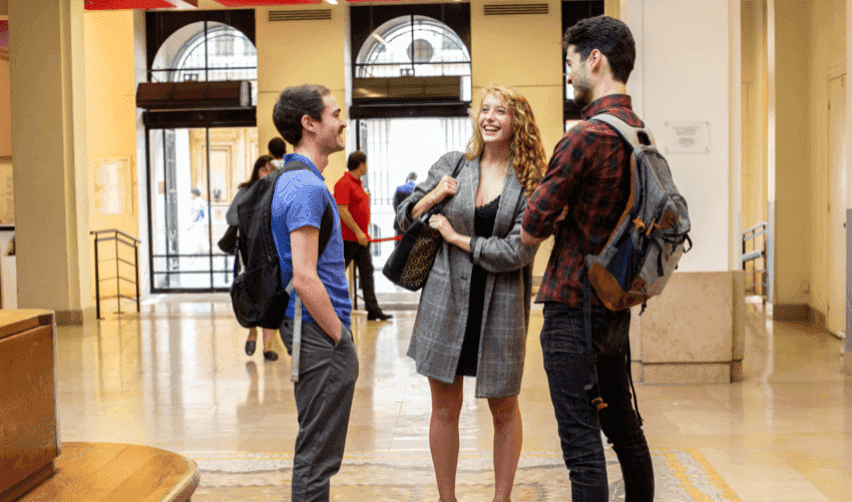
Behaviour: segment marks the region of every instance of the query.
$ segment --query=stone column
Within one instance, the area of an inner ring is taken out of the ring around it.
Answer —
[[[77,0],[8,0],[12,134],[12,156],[14,160],[14,183],[18,293],[18,307],[55,310],[58,324],[82,324],[85,313],[93,312],[90,247],[88,221],[88,183],[86,157],[85,76],[83,71],[84,53],[84,2]]]

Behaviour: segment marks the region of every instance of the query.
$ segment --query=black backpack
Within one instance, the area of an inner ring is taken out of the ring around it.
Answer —
[[[290,294],[281,284],[281,273],[279,257],[272,233],[271,222],[271,205],[278,177],[287,172],[301,169],[310,170],[303,162],[294,161],[286,164],[283,168],[260,179],[249,188],[237,209],[239,221],[237,247],[244,265],[244,271],[236,276],[230,288],[233,310],[240,325],[247,328],[256,327],[278,329],[288,307]],[[333,229],[333,210],[329,202],[324,212],[320,228],[318,259],[325,249]]]

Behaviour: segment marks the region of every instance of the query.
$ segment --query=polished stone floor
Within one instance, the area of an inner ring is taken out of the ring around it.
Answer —
[[[297,425],[287,357],[279,340],[275,345],[282,357],[275,363],[264,363],[260,351],[248,358],[243,351],[246,332],[233,319],[227,294],[154,296],[144,300],[141,314],[107,315],[107,319],[81,327],[59,327],[57,360],[60,431],[62,441],[98,441],[140,444],[170,449],[196,459],[202,472],[201,484],[194,500],[289,500],[289,470]],[[808,325],[767,321],[758,305],[748,307],[745,382],[727,385],[636,386],[657,476],[657,500],[810,501],[852,501],[852,378],[842,373],[841,340]],[[353,330],[361,362],[343,469],[333,480],[333,500],[437,500],[428,448],[429,391],[426,379],[416,374],[405,354],[415,312],[401,309],[390,322],[368,322],[363,312],[354,313]],[[532,314],[524,381],[520,399],[525,437],[513,500],[571,500],[566,471],[560,460],[559,445],[538,343],[542,312]],[[472,398],[473,380],[467,379],[461,424],[460,501],[490,501],[493,488],[490,461],[492,427],[486,402]],[[617,464],[609,454],[612,499],[620,500]]]

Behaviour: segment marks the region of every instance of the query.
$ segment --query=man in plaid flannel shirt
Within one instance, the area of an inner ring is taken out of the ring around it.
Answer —
[[[617,225],[630,195],[630,161],[626,145],[616,131],[601,123],[589,122],[590,118],[603,113],[614,115],[635,127],[645,126],[632,110],[631,99],[626,93],[626,83],[635,61],[635,45],[629,28],[622,22],[606,15],[580,21],[566,31],[563,41],[570,73],[567,82],[573,86],[574,102],[584,107],[583,120],[564,135],[556,147],[543,180],[529,200],[524,217],[521,235],[523,244],[530,245],[540,242],[556,231],[556,239],[536,302],[545,304],[541,340],[544,363],[558,425],[564,460],[569,470],[573,502],[608,501],[608,484],[600,430],[604,432],[617,455],[623,475],[627,502],[653,501],[654,482],[651,458],[638,415],[631,404],[629,341],[630,310],[608,311],[592,291],[592,335],[600,395],[608,407],[597,411],[585,387],[590,379],[589,357],[583,319],[583,253],[599,254]]]

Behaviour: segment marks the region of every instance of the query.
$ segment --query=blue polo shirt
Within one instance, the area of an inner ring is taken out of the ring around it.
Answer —
[[[329,296],[334,309],[343,324],[350,328],[351,303],[346,275],[340,219],[335,200],[325,184],[324,179],[310,159],[298,154],[287,154],[283,160],[284,164],[297,160],[309,166],[310,170],[298,170],[282,174],[277,180],[271,208],[271,221],[273,237],[279,255],[282,285],[287,285],[293,277],[293,271],[290,233],[307,225],[320,229],[323,214],[327,204],[331,204],[334,216],[334,226],[331,237],[323,253],[318,257],[317,273]],[[295,311],[295,295],[292,295],[285,315],[292,319]],[[305,307],[303,311],[303,322],[316,323]]]

